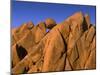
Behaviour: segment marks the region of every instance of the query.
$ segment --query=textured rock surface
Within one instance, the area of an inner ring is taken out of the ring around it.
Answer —
[[[11,51],[12,57],[11,61],[12,65],[12,73],[14,74],[25,73],[44,72],[64,71],[68,71],[68,70],[72,71],[74,70],[91,69],[95,69],[96,67],[96,30],[95,26],[90,23],[90,19],[88,15],[86,15],[84,16],[81,12],[77,12],[61,23],[60,24],[56,24],[56,22],[50,18],[45,21],[46,22],[41,22],[37,25],[36,26],[31,22],[24,24],[17,28],[12,29],[12,49]],[[46,28],[48,28],[51,30],[48,32],[46,32]]]
[[[53,28],[56,24],[56,23],[53,19],[49,18],[48,17],[45,21],[46,27],[49,29]]]

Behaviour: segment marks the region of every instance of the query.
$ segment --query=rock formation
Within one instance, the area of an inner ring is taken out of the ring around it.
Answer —
[[[21,25],[20,27],[12,29],[11,38],[11,48],[12,46],[11,53],[12,72],[14,74],[28,73],[43,72],[66,71],[71,70],[69,71],[78,70],[95,69],[96,67],[96,30],[95,26],[90,23],[90,19],[88,15],[83,16],[82,12],[78,12],[74,14],[61,23],[57,24],[56,23],[53,19],[48,18],[45,22],[42,22],[35,26],[32,22],[26,23]],[[51,31],[47,32],[46,31],[47,27]]]
[[[56,23],[53,19],[49,18],[48,17],[45,21],[46,27],[49,29],[53,28],[56,24]]]

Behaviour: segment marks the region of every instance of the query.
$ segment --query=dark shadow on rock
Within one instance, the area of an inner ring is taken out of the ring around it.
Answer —
[[[18,56],[20,59],[21,61],[27,54],[27,53],[26,49],[21,46],[16,45],[16,49]]]
[[[58,30],[61,36],[65,47],[65,51],[62,53],[61,54],[61,58],[65,52],[66,54],[64,63],[64,66],[65,64],[66,66],[66,61],[67,53],[66,52],[67,48],[67,43],[66,43],[64,38],[60,31]],[[65,66],[64,67],[63,70],[65,69]]]
[[[88,25],[85,19],[85,16],[82,24],[82,26],[83,32],[87,30],[88,29]]]

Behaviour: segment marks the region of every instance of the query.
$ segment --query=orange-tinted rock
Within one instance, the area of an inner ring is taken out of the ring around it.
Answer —
[[[32,32],[30,31],[26,33],[23,38],[20,39],[17,43],[22,46],[26,49],[27,49],[28,52],[28,49],[34,45],[35,43],[34,37],[32,36]]]
[[[58,30],[54,30],[51,32],[52,34],[48,39],[45,46],[44,50],[45,50],[44,56],[44,60],[42,72],[57,71],[62,71],[64,68],[65,57],[66,55],[65,50],[65,46],[61,35]]]
[[[15,28],[13,29],[11,34],[12,38],[12,46],[11,44],[12,49],[11,51],[12,57],[11,62],[12,60],[12,73],[15,74],[28,73],[43,72],[66,71],[70,70],[71,71],[76,70],[95,69],[96,67],[96,31],[95,26],[93,26],[90,22],[89,16],[87,15],[83,16],[82,12],[77,12],[61,23],[57,24],[56,23],[53,19],[48,18],[45,22],[41,22],[37,25],[36,26],[31,22],[29,22],[20,26],[21,27]],[[46,32],[46,28],[48,28],[51,30],[48,32]]]
[[[31,30],[32,32],[32,36],[34,37],[35,43],[39,43],[41,39],[45,36],[46,32],[46,28],[44,22],[41,22]]]
[[[18,65],[18,63],[20,60],[18,56],[16,46],[18,44],[16,44],[12,46],[12,51],[11,49],[12,55],[11,53],[12,57],[12,61],[11,59],[13,66],[14,67],[17,63]]]
[[[95,61],[96,57],[96,50],[92,50],[90,53],[90,54],[87,60],[85,65],[85,69],[96,69],[96,59]]]
[[[12,31],[12,35],[13,35],[15,40],[18,41],[22,38],[25,36],[23,35],[25,35],[32,29],[29,29],[29,24],[25,24],[27,23],[23,24],[18,28],[17,28]],[[32,24],[32,26],[33,26],[33,25]]]
[[[46,27],[50,29],[54,27],[56,24],[56,23],[53,19],[49,18],[48,17],[45,21]]]
[[[34,26],[33,22],[31,21],[27,23],[27,25],[28,29],[32,29]]]
[[[82,25],[84,18],[82,12],[78,12],[74,14],[64,21],[70,21],[71,23],[75,22],[79,25],[78,26]]]
[[[88,14],[85,15],[85,20],[88,27],[89,29],[90,25],[90,18]]]
[[[70,70],[72,70],[72,68],[68,59],[67,57],[66,59],[65,70],[65,71]]]

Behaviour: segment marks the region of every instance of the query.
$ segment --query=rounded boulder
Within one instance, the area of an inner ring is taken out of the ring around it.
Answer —
[[[47,18],[45,21],[46,27],[49,29],[53,28],[56,24],[55,20],[51,19],[52,18]]]

